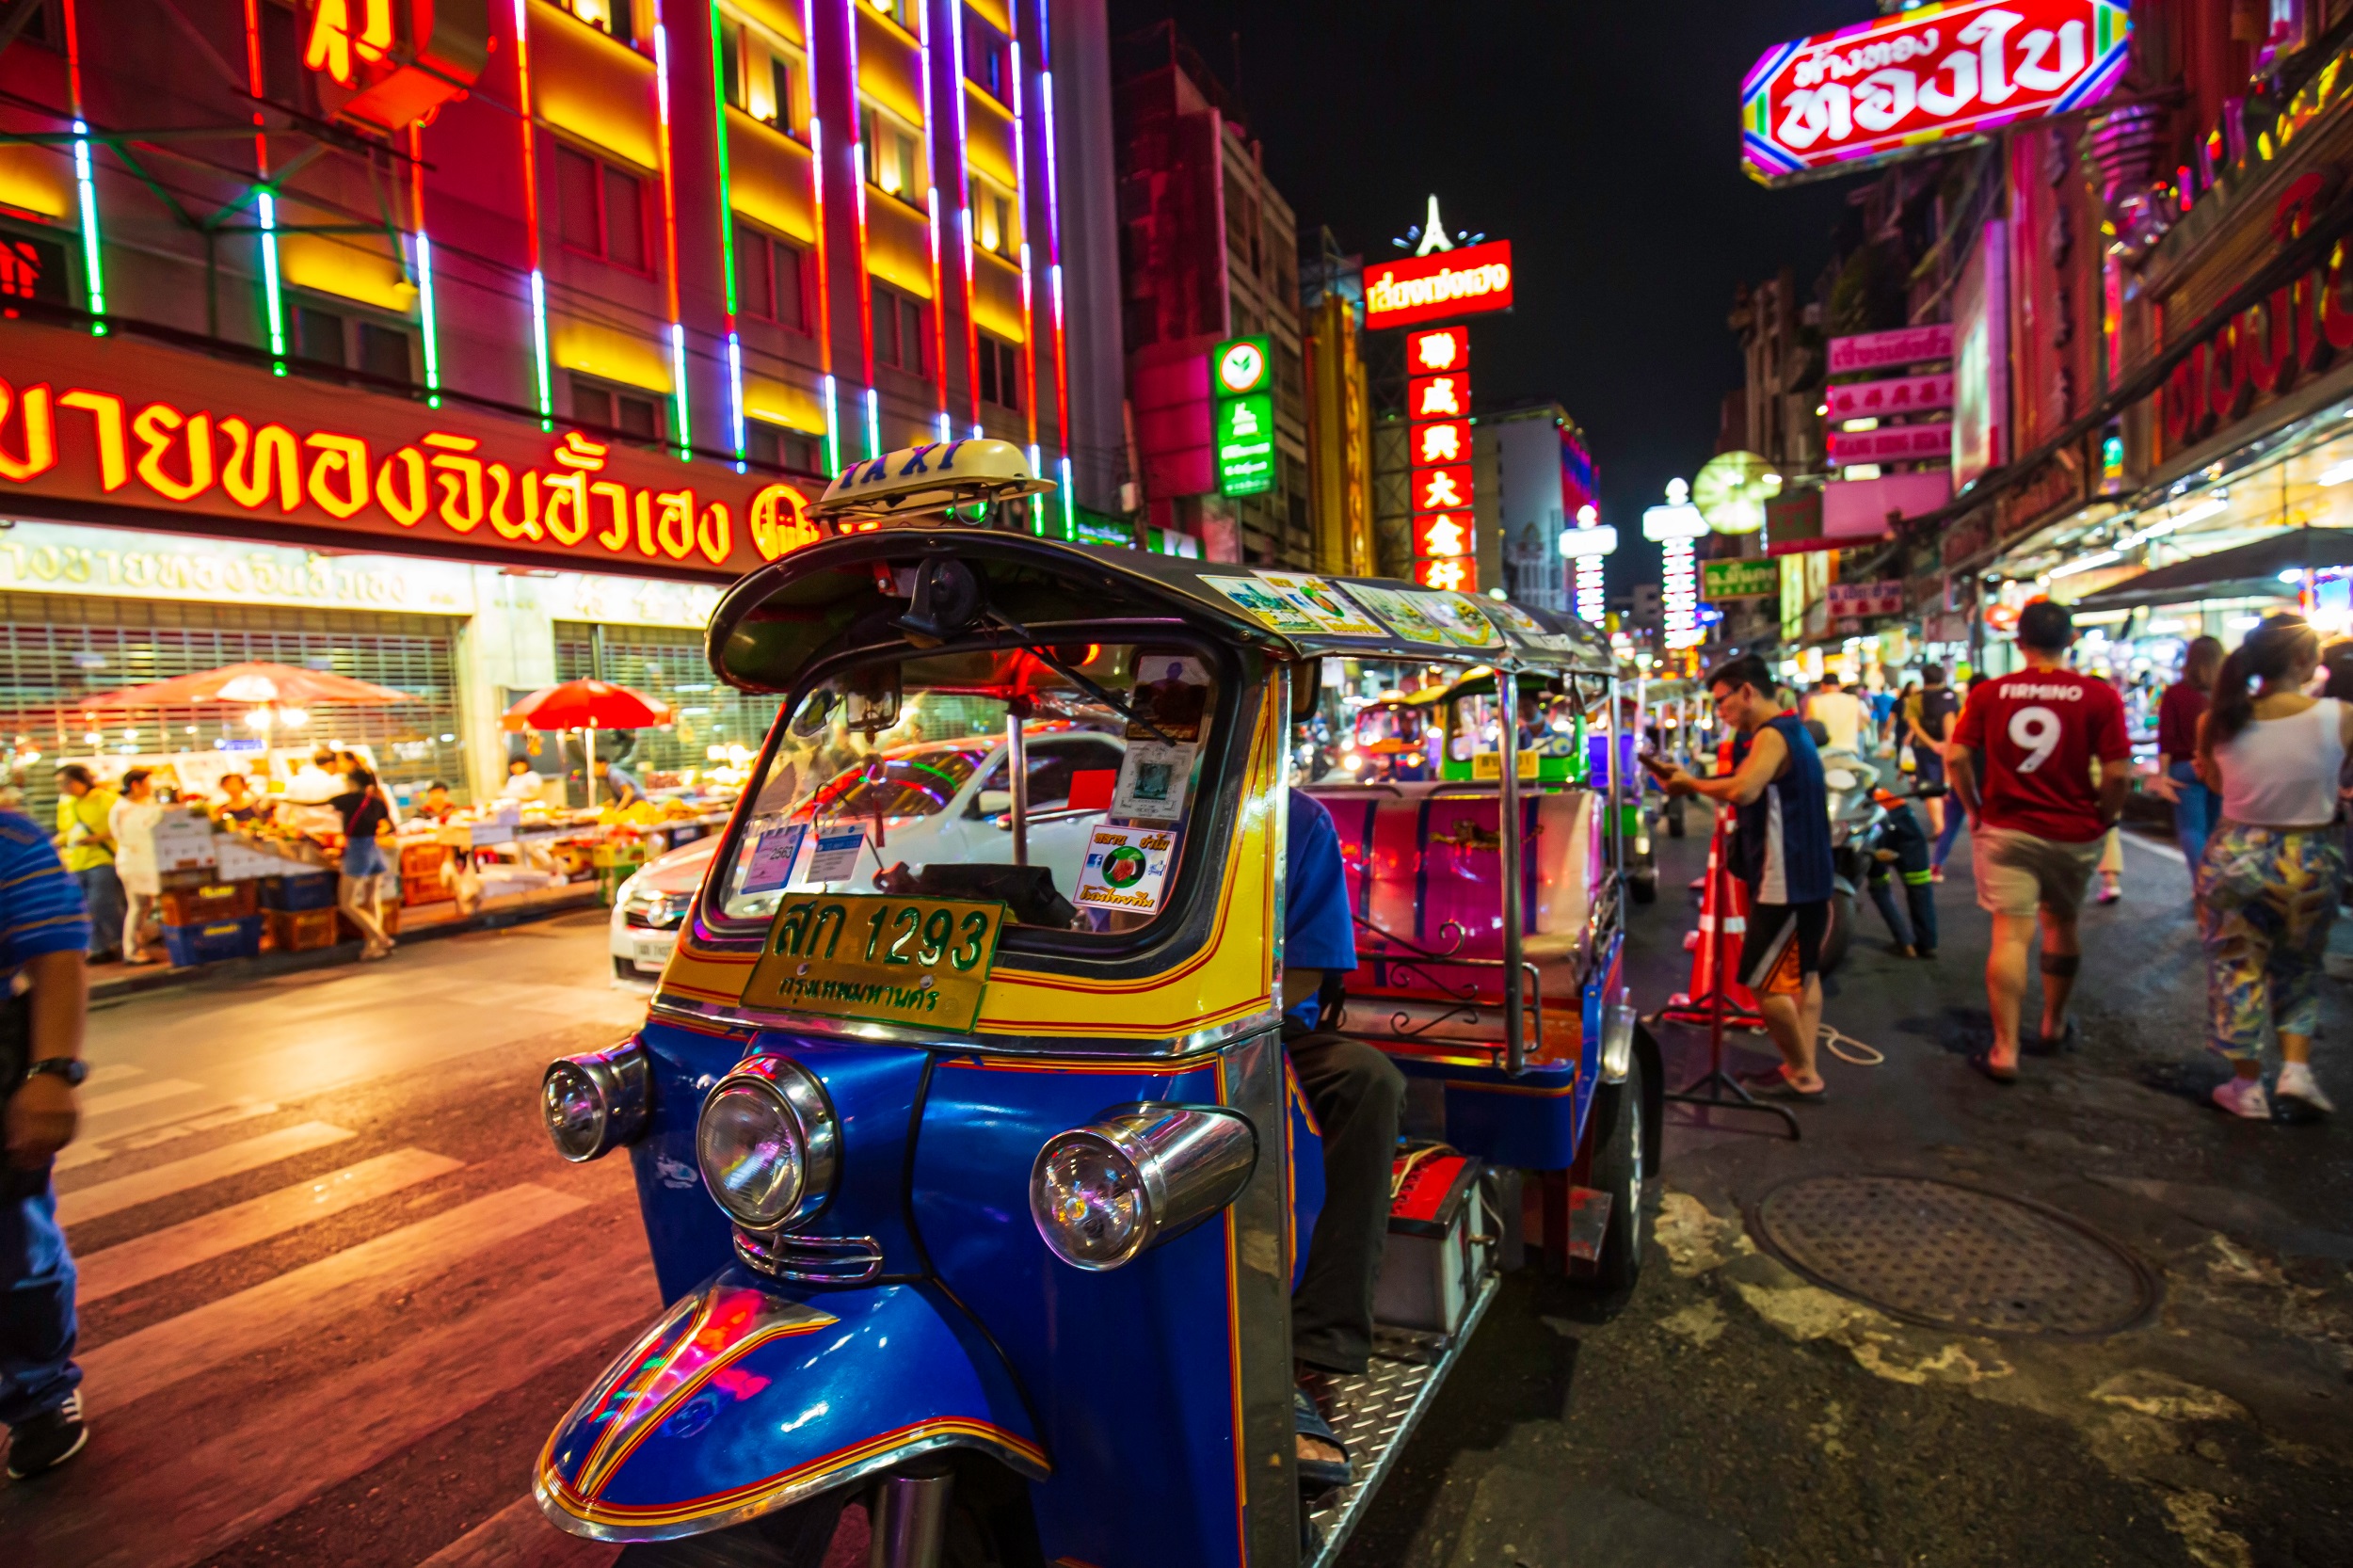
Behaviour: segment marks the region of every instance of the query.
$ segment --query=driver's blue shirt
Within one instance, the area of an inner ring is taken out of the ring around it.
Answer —
[[[1345,885],[1345,871],[1335,825],[1328,809],[1303,790],[1289,790],[1285,894],[1286,920],[1284,962],[1287,969],[1353,970],[1357,965],[1353,918]],[[1310,1029],[1319,1028],[1321,1009],[1317,997],[1299,999],[1286,1013]]]

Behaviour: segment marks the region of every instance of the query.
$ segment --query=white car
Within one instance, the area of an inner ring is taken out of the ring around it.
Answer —
[[[932,863],[1012,863],[1009,783],[1003,742],[993,738],[968,737],[893,748],[858,774],[843,775],[823,792],[824,819],[844,826],[882,818],[884,843],[874,844],[872,827],[848,888],[871,891],[875,874],[900,863],[918,869]],[[1092,829],[1103,821],[1104,806],[1070,808],[1074,777],[1082,774],[1118,774],[1126,748],[1119,736],[1054,728],[1026,736],[1030,797],[1029,862],[1050,871],[1056,890],[1067,900],[1076,890]],[[622,885],[613,911],[609,943],[617,978],[657,977],[666,962],[720,837],[713,834],[650,862]],[[1110,783],[1097,779],[1095,795],[1108,801]]]

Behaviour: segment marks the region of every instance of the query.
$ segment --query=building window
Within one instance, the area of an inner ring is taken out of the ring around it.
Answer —
[[[608,386],[583,376],[573,375],[570,379],[573,420],[648,441],[661,439],[661,400],[652,394]]]
[[[639,272],[647,271],[644,184],[635,174],[560,143],[556,151],[556,175],[561,240],[568,248]]]
[[[312,84],[312,74],[304,68],[301,23],[291,5],[273,4],[260,6],[259,27],[264,95],[273,103],[309,114],[316,108]]]
[[[975,201],[982,248],[1011,260],[1016,257],[1018,245],[1013,219],[1014,207],[1011,199],[976,180]]]
[[[1016,411],[1020,410],[1022,390],[1020,355],[1016,345],[983,333],[978,338],[979,358],[978,372],[981,396],[984,402]]]
[[[790,243],[738,221],[734,231],[740,314],[804,331],[808,329],[802,250]]]
[[[746,421],[746,456],[753,462],[795,472],[816,474],[824,472],[819,438],[784,426],[755,419]]]
[[[26,301],[60,306],[71,305],[67,253],[62,244],[50,238],[14,232],[0,231],[0,317],[17,318],[16,303]]]
[[[918,0],[868,0],[871,8],[880,15],[912,31],[914,23],[913,8]]]
[[[1006,40],[991,26],[976,18],[967,17],[965,58],[967,77],[999,102],[1010,105],[1012,98],[1008,86],[1010,75]]]
[[[868,182],[885,192],[915,205],[923,182],[916,135],[869,105],[861,104],[862,154]]]
[[[726,104],[796,138],[806,121],[801,101],[806,92],[795,94],[795,84],[803,79],[799,55],[755,24],[723,8],[720,32],[722,85]]]
[[[635,25],[633,0],[557,0],[558,4],[581,21],[633,46],[637,36]]]
[[[353,319],[316,305],[296,303],[292,310],[296,355],[314,362],[405,383],[412,380],[410,339],[407,329],[364,319]]]
[[[927,375],[926,357],[925,308],[921,303],[881,283],[871,285],[875,362],[895,367],[917,376]]]

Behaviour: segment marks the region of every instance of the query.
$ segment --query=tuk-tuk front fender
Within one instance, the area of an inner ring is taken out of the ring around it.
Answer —
[[[997,1352],[957,1306],[931,1285],[906,1284],[794,1296],[740,1267],[730,1267],[681,1299],[606,1370],[554,1430],[536,1466],[535,1491],[545,1515],[569,1533],[613,1542],[664,1540],[724,1528],[942,1448],[968,1448],[988,1453],[1029,1480],[1044,1479],[1049,1466],[1011,1379]]]

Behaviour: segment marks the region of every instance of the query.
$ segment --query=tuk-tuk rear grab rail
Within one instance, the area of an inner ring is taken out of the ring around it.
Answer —
[[[1418,973],[1436,989],[1445,993],[1444,1000],[1428,999],[1444,1010],[1417,1027],[1410,1027],[1410,1016],[1403,1011],[1392,1012],[1387,1033],[1366,1032],[1355,1035],[1369,1042],[1417,1043],[1436,1029],[1458,1018],[1468,1024],[1477,1024],[1483,1010],[1500,1011],[1505,1004],[1481,1001],[1474,985],[1459,993],[1409,959],[1397,966]],[[1526,1055],[1541,1061],[1545,1055],[1545,1012],[1541,971],[1535,963],[1524,960],[1520,966],[1529,990],[1522,1004],[1523,1014],[1531,1007],[1535,1015],[1535,1037]],[[1503,968],[1505,960],[1469,958],[1446,960],[1464,967]],[[1497,1048],[1499,1055],[1509,1056],[1509,1039]],[[1515,1075],[1526,1068],[1524,1064],[1510,1069]],[[1367,997],[1363,1000],[1391,1000],[1396,999]],[[1483,1043],[1474,1037],[1465,1043],[1476,1045]]]

